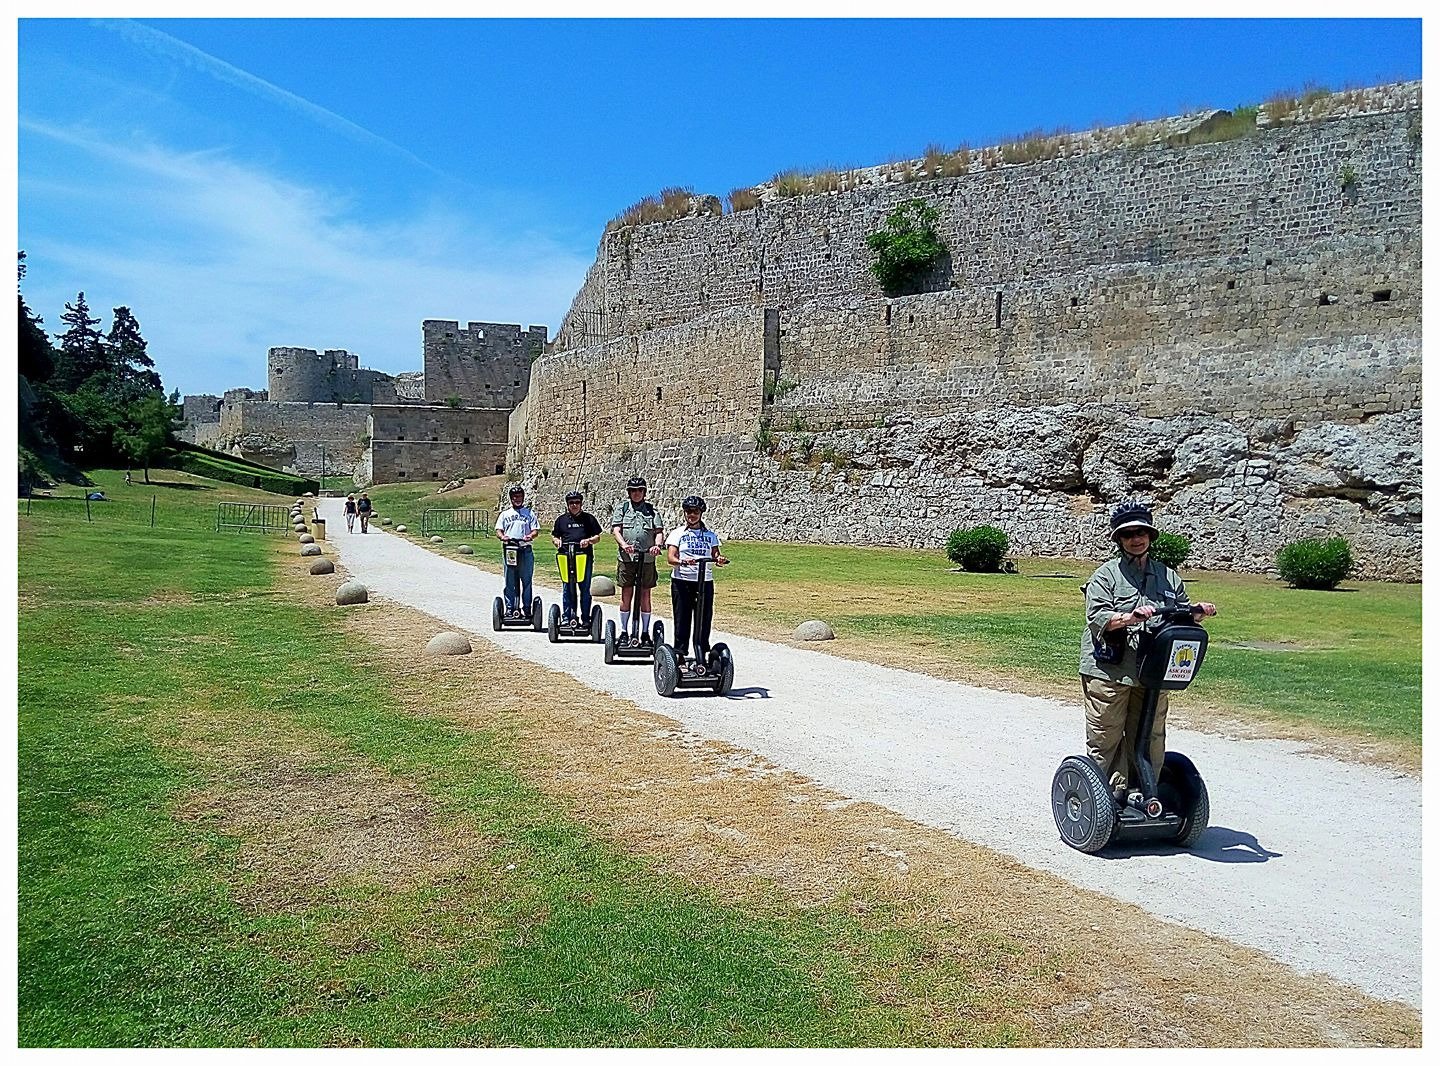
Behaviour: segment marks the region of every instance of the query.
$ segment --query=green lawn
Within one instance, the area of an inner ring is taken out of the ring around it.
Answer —
[[[478,731],[394,705],[361,648],[347,646],[325,617],[274,595],[275,538],[208,532],[201,489],[157,488],[170,508],[196,510],[189,529],[91,523],[52,512],[20,519],[18,1023],[21,1046],[254,1045],[860,1045],[1027,1042],[1027,1032],[974,1019],[934,1018],[868,992],[896,975],[979,994],[990,959],[942,960],[917,936],[837,907],[734,906],[601,840],[523,778],[506,731]],[[213,751],[244,760],[266,751],[314,753],[309,772],[319,777],[359,766],[420,788],[436,815],[492,843],[483,863],[459,876],[391,890],[359,877],[283,907],[247,904],[241,838],[208,821],[178,815],[193,798],[234,787]]]

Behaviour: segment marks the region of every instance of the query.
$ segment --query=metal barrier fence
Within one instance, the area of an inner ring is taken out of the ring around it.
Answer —
[[[221,502],[216,505],[216,532],[238,532],[283,533],[293,529],[289,505],[256,504],[237,502]]]
[[[482,536],[492,532],[491,513],[488,509],[438,509],[428,508],[423,510],[421,518],[421,534],[426,535],[448,533],[468,533],[474,536]]]

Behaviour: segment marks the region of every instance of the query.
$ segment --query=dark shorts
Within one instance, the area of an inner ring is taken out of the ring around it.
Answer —
[[[625,588],[634,587],[637,583],[637,571],[639,575],[638,585],[643,588],[655,588],[657,583],[657,570],[654,556],[646,554],[638,561],[630,561],[622,558],[618,561],[616,581],[618,587]]]

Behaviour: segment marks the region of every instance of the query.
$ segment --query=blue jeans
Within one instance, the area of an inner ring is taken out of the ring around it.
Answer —
[[[581,622],[588,624],[592,606],[592,598],[590,588],[593,571],[593,559],[586,559],[585,564],[585,576],[582,580],[577,581],[578,591],[582,609],[578,617]],[[568,582],[563,585],[563,612],[566,616],[575,617],[575,597]],[[577,555],[577,566],[582,557]]]
[[[513,567],[505,565],[505,601],[507,609],[513,610],[522,605],[527,611],[533,598],[532,580],[534,568],[533,548],[528,545],[517,548],[517,565]],[[519,595],[523,585],[523,600]]]

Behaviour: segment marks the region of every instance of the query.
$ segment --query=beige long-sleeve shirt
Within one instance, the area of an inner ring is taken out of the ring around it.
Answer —
[[[1086,629],[1081,640],[1080,675],[1109,679],[1115,683],[1139,686],[1137,651],[1143,626],[1137,625],[1107,634],[1123,640],[1124,654],[1117,663],[1100,663],[1095,661],[1094,646],[1105,638],[1104,627],[1114,618],[1146,605],[1157,609],[1189,605],[1190,601],[1183,582],[1176,571],[1148,556],[1144,568],[1130,564],[1123,555],[1100,565],[1084,587],[1086,599]]]

